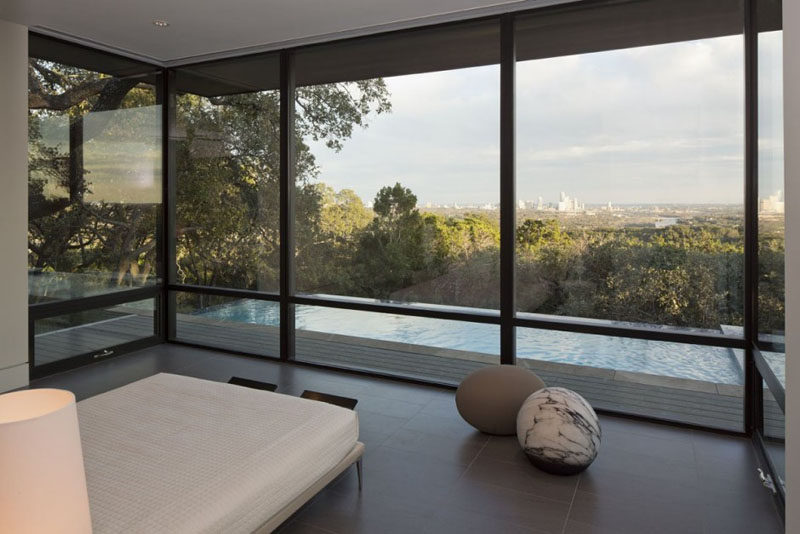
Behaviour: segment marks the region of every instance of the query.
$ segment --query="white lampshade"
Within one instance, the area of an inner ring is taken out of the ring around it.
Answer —
[[[75,534],[91,533],[91,523],[75,397],[71,392],[54,389],[32,389],[0,395],[0,533],[52,533]]]

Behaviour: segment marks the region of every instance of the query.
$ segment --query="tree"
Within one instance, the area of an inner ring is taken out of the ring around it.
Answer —
[[[394,186],[387,186],[380,189],[375,198],[373,208],[374,212],[386,222],[391,222],[410,217],[412,214],[417,213],[416,206],[417,198],[410,189],[404,187],[397,181]]]
[[[373,210],[376,216],[362,234],[355,260],[357,268],[353,290],[356,295],[387,299],[394,290],[414,284],[419,272],[424,270],[425,257],[424,238],[424,222],[416,206],[417,199],[410,189],[404,188],[399,182],[394,185],[381,188],[374,199]]]
[[[320,173],[310,143],[320,141],[333,150],[340,150],[356,128],[367,127],[369,118],[391,111],[388,92],[382,79],[299,87],[296,98],[295,263],[299,290],[482,307],[499,306],[499,226],[496,220],[474,213],[451,216],[419,212],[416,194],[399,183],[379,189],[370,211],[352,189],[335,190],[319,181]],[[704,328],[743,324],[743,230],[739,216],[684,220],[669,227],[580,227],[555,219],[526,219],[519,224],[516,238],[518,305],[524,311]],[[98,193],[101,172],[126,179],[126,170],[118,162],[101,171],[86,167],[84,153],[105,136],[126,143],[135,141],[148,126],[147,117],[159,117],[154,87],[135,79],[124,80],[40,60],[30,60],[29,265],[43,271],[114,273],[113,285],[140,284],[152,279],[155,269],[159,205],[130,199],[109,199]],[[177,178],[177,234],[176,257],[179,282],[270,291],[278,289],[280,257],[279,214],[280,97],[276,90],[210,97],[178,94],[175,148]],[[759,231],[759,318],[761,331],[783,331],[783,228],[768,226]],[[68,141],[55,145],[47,131],[58,120]],[[159,152],[136,154],[161,164]]]
[[[38,59],[31,59],[29,63],[29,162],[29,264],[38,270],[69,272],[116,272],[114,279],[96,280],[94,284],[140,284],[149,279],[154,269],[156,252],[154,232],[157,207],[153,204],[110,202],[102,197],[94,199],[90,173],[84,166],[84,153],[87,147],[96,146],[101,137],[125,140],[135,135],[135,129],[120,124],[120,115],[113,110],[127,110],[154,105],[154,90],[134,79],[118,79]],[[55,146],[45,142],[42,128],[60,121],[64,124],[64,136],[69,141]],[[92,120],[87,122],[85,117],[92,112]]]
[[[568,244],[571,240],[568,234],[561,230],[558,220],[554,219],[542,220],[537,220],[527,219],[517,228],[516,237],[519,250],[533,252],[546,245],[553,245]]]
[[[209,98],[186,94],[179,97],[179,123],[185,134],[178,149],[178,174],[179,272],[183,281],[265,290],[277,290],[279,262],[279,94],[276,90]],[[344,202],[340,208],[327,207],[326,191],[313,181],[318,176],[318,167],[305,139],[323,140],[331,149],[339,150],[356,126],[366,126],[366,116],[390,111],[388,93],[382,79],[298,88],[295,104],[299,112],[296,118],[296,262],[299,282],[313,290],[324,289],[339,275],[332,264],[328,273],[320,271],[320,246],[334,239],[325,225],[337,217],[336,211],[359,210],[355,204]]]
[[[758,276],[759,280],[758,293],[758,311],[759,333],[780,334],[784,333],[785,301],[785,252],[784,231],[782,227],[776,229],[760,228],[759,239],[759,259]]]
[[[84,146],[98,136],[127,135],[135,116],[99,112],[152,107],[152,116],[159,118],[154,87],[137,79],[122,79],[42,60],[30,59],[30,88],[29,263],[34,268],[62,272],[116,272],[115,284],[143,283],[155,273],[158,205],[134,201],[100,201],[93,197],[93,177],[83,165]],[[175,145],[178,184],[176,257],[180,282],[262,289],[277,288],[279,239],[278,231],[279,121],[279,98],[275,90],[209,98],[186,94],[178,96],[178,131],[184,135]],[[319,172],[305,138],[321,140],[337,151],[356,127],[365,127],[367,115],[391,111],[387,91],[382,79],[298,88],[296,102],[299,113],[296,120],[298,197],[299,215],[319,224],[320,220],[314,187],[305,187]],[[70,143],[53,146],[42,133],[42,123],[63,118],[67,119]],[[308,250],[307,242],[316,242],[327,230],[314,223],[305,234],[298,235],[299,250]],[[112,169],[116,180],[124,179],[126,169]],[[303,265],[307,258],[300,253],[297,264]]]
[[[354,191],[347,189],[336,192],[330,187],[320,183],[307,185],[302,198],[313,199],[316,207],[312,210],[303,210],[307,215],[301,219],[303,223],[301,233],[306,234],[302,240],[304,248],[296,254],[305,259],[297,272],[297,286],[303,291],[340,293],[351,288],[351,273],[362,232],[373,219],[373,213],[366,207]],[[310,220],[312,212],[316,218]]]

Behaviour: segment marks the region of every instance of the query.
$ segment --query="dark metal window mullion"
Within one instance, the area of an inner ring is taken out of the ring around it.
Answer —
[[[293,360],[295,356],[295,322],[294,305],[290,300],[295,291],[294,233],[295,161],[294,103],[295,99],[295,71],[294,52],[285,49],[280,55],[280,359],[285,360]]]
[[[116,305],[141,300],[158,298],[161,288],[154,285],[150,285],[95,295],[51,302],[31,304],[28,305],[29,317],[33,320],[37,320],[84,311],[90,309]]]
[[[515,181],[515,79],[516,57],[513,14],[506,14],[500,17],[501,30],[500,35],[500,176],[500,292],[500,358],[502,364],[516,364],[515,307],[515,244],[516,238]]]
[[[169,292],[169,285],[176,281],[176,190],[176,175],[174,143],[174,135],[176,119],[176,96],[174,87],[175,73],[172,69],[163,69],[161,73],[161,85],[163,89],[162,106],[162,204],[160,236],[161,253],[160,274],[162,290],[158,308],[160,323],[158,333],[162,340],[167,341],[176,338],[176,299],[174,294]]]
[[[757,206],[758,184],[758,166],[757,155],[758,128],[757,45],[756,0],[746,0],[744,15],[744,44],[745,122],[744,126],[745,134],[744,234],[744,259],[744,332],[746,344],[745,357],[745,374],[744,409],[745,432],[750,435],[759,428],[757,413],[763,410],[756,389],[761,386],[757,383],[753,352],[758,333],[757,316],[757,278],[758,262],[757,253],[758,225]]]

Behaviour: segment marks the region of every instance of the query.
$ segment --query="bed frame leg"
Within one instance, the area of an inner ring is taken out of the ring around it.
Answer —
[[[359,458],[356,463],[357,474],[358,478],[358,485],[359,493],[362,489],[362,480],[363,476],[362,471],[362,460],[363,459]]]

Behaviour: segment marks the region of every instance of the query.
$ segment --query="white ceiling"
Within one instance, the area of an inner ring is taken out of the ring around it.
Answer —
[[[126,0],[0,0],[0,19],[25,25],[43,32],[86,43],[167,65],[173,65],[195,60],[231,55],[233,51],[258,51],[386,30],[496,13],[554,3],[560,3],[565,0]],[[153,25],[153,19],[165,19],[171,25],[161,30]]]

